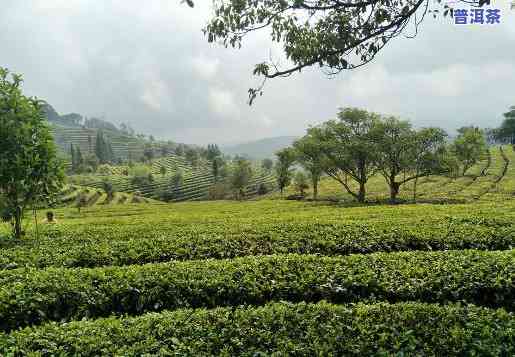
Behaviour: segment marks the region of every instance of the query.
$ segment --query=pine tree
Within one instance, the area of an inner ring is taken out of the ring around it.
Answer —
[[[74,156],[75,156],[76,168],[75,170],[78,171],[80,170],[84,163],[84,160],[79,146],[77,146]]]
[[[75,172],[77,167],[77,163],[75,150],[72,142],[70,145],[71,160],[71,164],[72,172]]]

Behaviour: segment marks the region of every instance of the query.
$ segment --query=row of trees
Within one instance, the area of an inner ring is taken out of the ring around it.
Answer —
[[[409,122],[393,117],[385,117],[379,114],[356,108],[344,108],[337,113],[337,120],[328,121],[318,126],[309,128],[305,136],[294,142],[293,146],[277,152],[277,162],[275,168],[278,184],[281,191],[290,184],[294,172],[293,166],[298,163],[309,175],[315,200],[318,193],[318,184],[322,175],[325,174],[340,183],[346,191],[359,202],[364,202],[366,198],[366,185],[371,177],[378,174],[383,176],[390,189],[390,201],[395,202],[402,186],[409,182],[414,182],[415,191],[418,179],[429,175],[449,173],[465,175],[467,171],[485,155],[487,148],[484,131],[471,127],[460,128],[456,140],[449,145],[445,131],[439,128],[429,128],[415,129]]]

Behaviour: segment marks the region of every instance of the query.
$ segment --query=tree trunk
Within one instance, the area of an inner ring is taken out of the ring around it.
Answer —
[[[318,194],[318,181],[314,181],[313,184],[313,199],[316,200],[317,200]]]
[[[418,177],[419,176],[417,176],[414,181],[413,194],[413,201],[416,202],[417,189]]]
[[[16,207],[14,218],[15,219],[14,232],[15,238],[17,239],[21,238],[22,232],[21,224],[22,216],[22,210],[20,206]]]
[[[33,210],[33,211],[35,226],[36,233],[36,237],[39,241],[39,233],[38,226],[37,215],[37,211],[35,207]]]
[[[360,182],[359,185],[359,190],[357,200],[358,198],[358,202],[363,203],[365,202],[365,197],[366,193],[365,188],[365,184],[364,182]]]
[[[397,196],[399,192],[400,184],[397,182],[394,181],[390,183],[390,203],[395,204],[397,201]]]

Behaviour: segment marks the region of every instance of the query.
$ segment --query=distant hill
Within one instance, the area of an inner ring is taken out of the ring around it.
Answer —
[[[289,146],[298,138],[294,136],[282,136],[280,137],[276,137],[261,139],[259,140],[226,147],[222,147],[222,151],[226,154],[231,155],[242,155],[254,159],[272,158],[274,156],[275,152]]]

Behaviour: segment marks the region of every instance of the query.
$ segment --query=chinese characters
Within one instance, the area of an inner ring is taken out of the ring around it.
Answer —
[[[501,19],[501,9],[493,9],[474,8],[470,9],[454,9],[454,25],[465,25],[469,24],[474,25],[485,25],[483,24],[492,25],[499,24]]]

